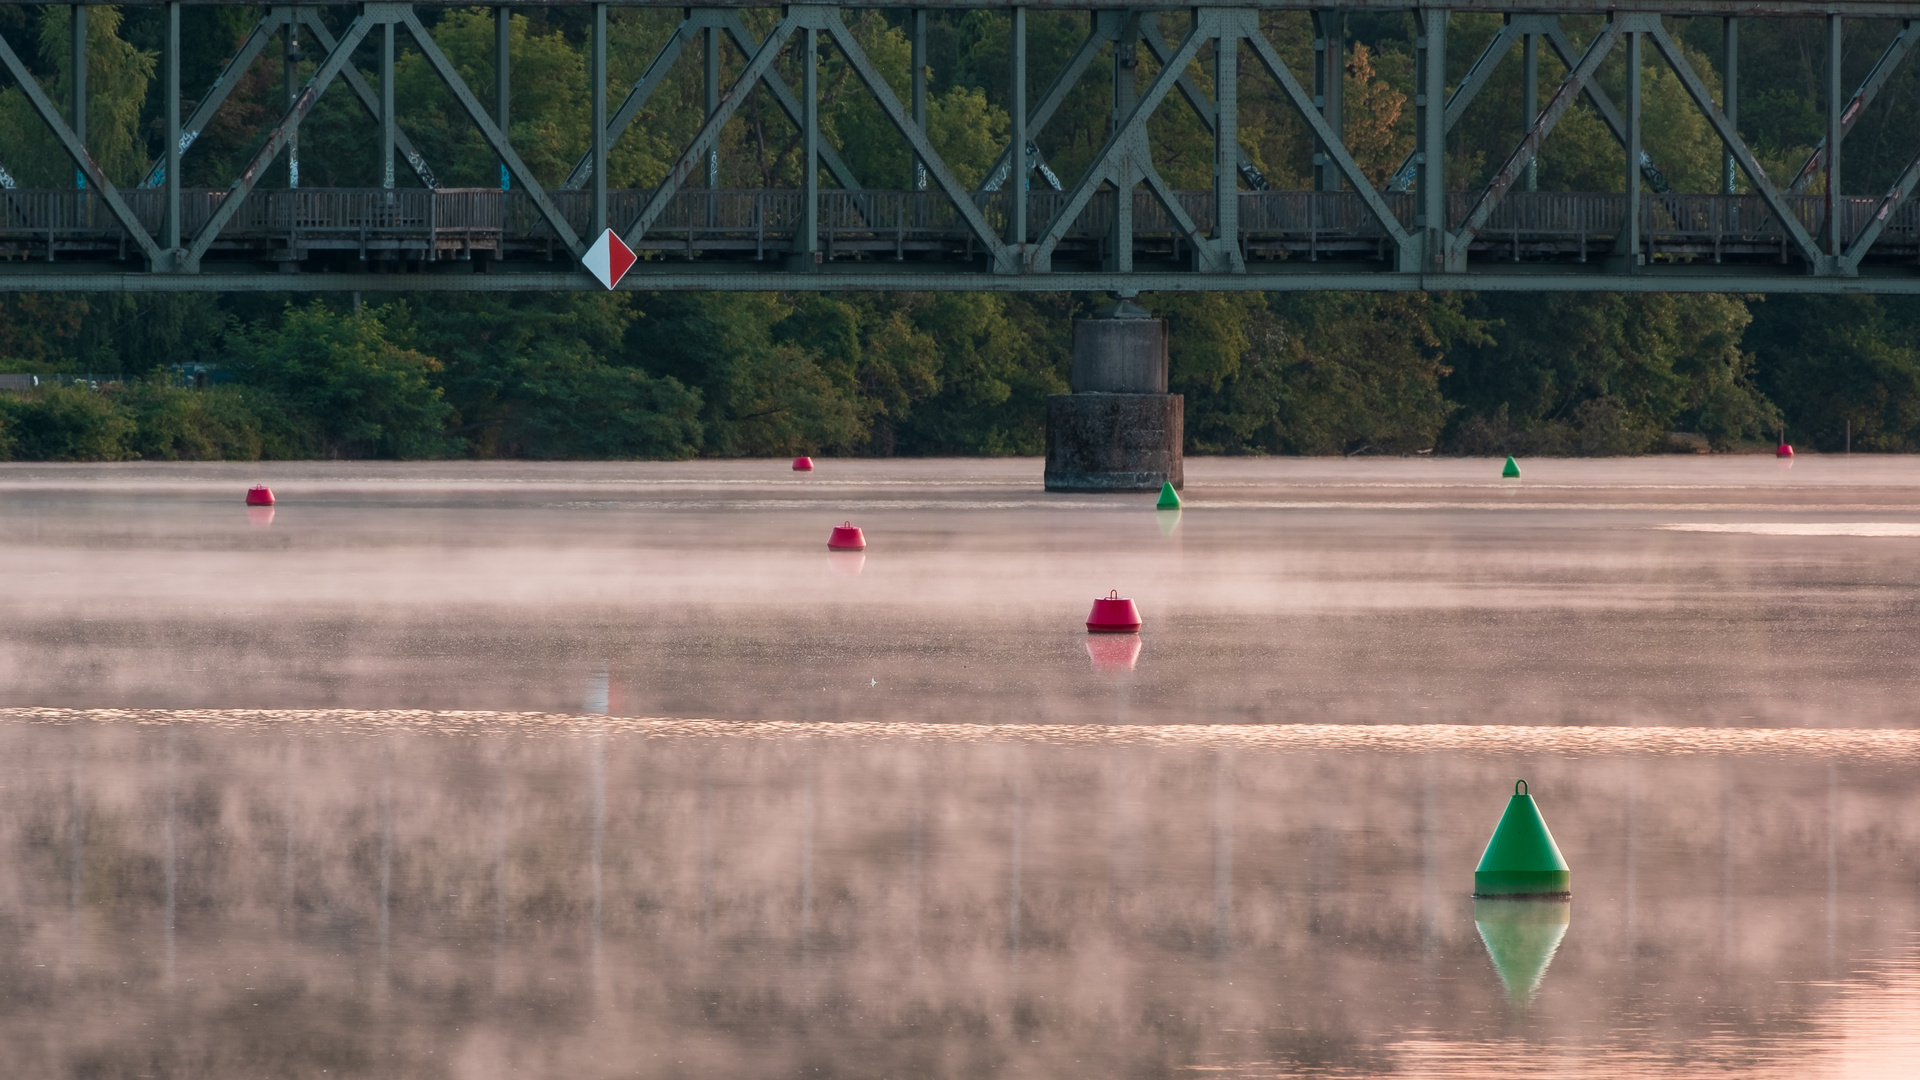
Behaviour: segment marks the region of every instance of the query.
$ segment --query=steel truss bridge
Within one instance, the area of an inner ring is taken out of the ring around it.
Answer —
[[[1573,290],[1920,293],[1920,151],[1888,191],[1846,195],[1836,147],[1920,35],[1920,0],[1454,0],[1444,8],[1391,0],[1198,0],[1186,7],[1122,0],[926,0],[911,16],[915,75],[924,73],[926,9],[987,8],[1010,20],[1009,140],[978,191],[962,185],[927,137],[924,76],[901,102],[841,17],[867,0],[787,5],[762,39],[737,14],[765,0],[691,8],[659,54],[609,115],[606,3],[592,3],[590,150],[558,188],[542,185],[504,134],[511,95],[506,6],[497,6],[496,85],[485,103],[436,45],[412,4],[364,3],[336,37],[311,6],[272,6],[190,116],[180,114],[180,7],[221,0],[123,0],[123,6],[164,6],[165,155],[137,187],[114,186],[86,150],[84,77],[72,80],[72,101],[51,101],[3,37],[0,63],[75,163],[76,189],[14,188],[0,146],[0,290],[599,290],[579,261],[591,242],[609,228],[642,256],[622,289],[915,290]],[[1739,21],[1751,18],[1817,18],[1825,22],[1824,142],[1791,180],[1768,177],[1736,130]],[[1410,10],[1416,20],[1415,150],[1383,191],[1367,180],[1340,137],[1344,14],[1364,10]],[[304,87],[288,83],[284,114],[226,189],[182,189],[179,162],[250,65],[277,39],[291,55],[302,32],[318,68]],[[396,35],[409,36],[502,163],[502,189],[444,189],[398,125],[392,78]],[[358,98],[379,138],[386,183],[375,189],[263,188],[269,165],[297,153],[299,125],[336,82]],[[916,190],[865,189],[820,133],[818,65],[827,48],[840,52],[916,160]],[[1719,193],[1666,193],[1641,145],[1642,69],[1654,56],[1671,67],[1724,146],[1726,181]],[[705,59],[705,121],[655,189],[608,190],[607,155],[673,67]],[[1524,60],[1527,126],[1483,189],[1450,190],[1444,168],[1446,134],[1518,44]],[[804,184],[799,190],[716,190],[713,163],[722,129],[754,93],[769,94],[800,130]],[[1313,190],[1270,190],[1237,141],[1238,88],[1253,78],[1275,82],[1316,138]],[[1596,194],[1527,191],[1536,154],[1569,108],[1584,96],[1619,141],[1625,192]],[[1023,176],[1058,182],[1030,146],[1099,56],[1113,57],[1109,131],[1089,169],[1059,187],[1010,177],[1015,154],[1028,147]],[[1147,121],[1162,109],[1188,109],[1213,137],[1213,186],[1175,191],[1160,177]],[[1026,14],[1065,7],[1087,11],[1087,37],[1036,97],[1028,84]],[[1717,102],[1663,23],[1663,15],[1724,19],[1723,98]],[[1861,87],[1841,86],[1839,55],[1848,20],[1898,19],[1900,31]],[[1504,26],[1455,87],[1446,83],[1449,12],[1503,13]],[[1312,10],[1314,70],[1292,71],[1261,26],[1262,11]],[[1615,103],[1594,81],[1603,59],[1626,54],[1626,100]],[[1572,14],[1605,15],[1599,34],[1579,48],[1559,23]],[[1569,72],[1557,86],[1538,87],[1537,44],[1559,55]],[[71,4],[75,71],[85,72],[86,6]],[[377,88],[352,60],[370,37],[379,47]],[[729,86],[720,83],[722,49],[744,58]],[[798,63],[801,85],[789,86],[775,65],[783,55]],[[1180,11],[1178,39],[1163,34],[1156,12]],[[396,163],[417,174],[424,188],[395,187]],[[1211,96],[1191,75],[1211,64]],[[1157,62],[1149,77],[1137,65],[1142,49]]]

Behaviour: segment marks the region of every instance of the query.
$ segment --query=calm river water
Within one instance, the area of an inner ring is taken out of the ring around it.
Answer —
[[[534,1078],[1913,1077],[1920,1044],[1920,459],[1730,457],[1527,462],[1517,483],[1485,460],[1189,461],[1185,511],[1157,514],[1150,498],[1045,495],[1037,461],[822,462],[810,476],[781,463],[0,466],[0,1076],[96,1079]],[[1571,904],[1475,904],[1471,871],[1516,779],[1526,778],[1574,871]],[[1133,596],[1147,624],[1137,640],[1084,634],[1092,597]],[[866,554],[828,553],[826,533],[844,519],[865,528]],[[240,505],[255,478],[280,496],[271,514]]]

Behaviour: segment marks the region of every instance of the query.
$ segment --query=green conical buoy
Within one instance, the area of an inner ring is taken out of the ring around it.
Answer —
[[[1170,481],[1165,481],[1163,485],[1155,507],[1160,510],[1176,510],[1181,508],[1181,501]]]
[[[1535,995],[1570,923],[1571,900],[1502,898],[1475,899],[1474,916],[1477,929],[1500,978],[1514,1004],[1525,1004]]]
[[[1520,477],[1520,471],[1516,461],[1510,454],[1506,459],[1501,474],[1503,478],[1511,478],[1516,479]]]
[[[1526,781],[1518,780],[1514,793],[1485,850],[1474,875],[1476,897],[1550,896],[1570,896],[1570,869],[1527,790]]]

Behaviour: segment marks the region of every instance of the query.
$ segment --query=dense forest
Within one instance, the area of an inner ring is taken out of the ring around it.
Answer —
[[[672,457],[781,454],[1036,454],[1046,395],[1065,391],[1071,320],[1107,300],[1096,295],[709,293],[132,296],[0,293],[0,372],[87,375],[87,381],[0,392],[0,460],[337,457]],[[1865,296],[1240,294],[1143,295],[1173,325],[1173,390],[1185,394],[1190,453],[1626,453],[1757,444],[1781,427],[1803,447],[1920,450],[1920,301]],[[542,181],[557,183],[586,146],[588,8],[530,8],[512,18],[513,141]],[[999,13],[939,12],[930,21],[929,135],[966,183],[977,183],[1006,139],[1007,19]],[[93,8],[89,24],[89,146],[115,183],[135,183],[160,151],[159,8]],[[1772,177],[1792,176],[1822,134],[1822,22],[1753,19],[1742,23],[1741,129]],[[1383,182],[1412,146],[1412,22],[1404,12],[1351,15],[1345,135],[1363,169]],[[394,73],[402,126],[447,186],[495,185],[498,163],[418,54],[403,49]],[[278,48],[266,51],[183,161],[186,185],[224,187],[275,120],[285,77]],[[825,134],[870,187],[909,187],[910,158],[838,56],[825,56],[821,80]],[[1722,151],[1668,68],[1648,63],[1645,144],[1676,191],[1717,191]],[[1844,146],[1849,189],[1883,191],[1905,165],[1920,123],[1920,62],[1908,62],[1874,101]],[[700,121],[699,63],[687,57],[611,154],[613,186],[653,185]],[[347,89],[336,83],[301,129],[302,186],[375,186],[377,143]],[[798,186],[798,132],[765,95],[755,95],[725,132],[722,186]],[[1481,183],[1522,129],[1520,63],[1510,56],[1450,137],[1452,186]],[[1241,141],[1275,188],[1305,187],[1312,150],[1305,126],[1264,79],[1241,85]],[[1621,191],[1620,149],[1584,100],[1561,122],[1540,159],[1541,190]],[[22,187],[68,187],[73,171],[16,86],[0,88],[0,166]],[[1103,140],[1108,105],[1103,58],[1037,140],[1050,166],[1070,185]],[[55,101],[67,99],[67,9],[4,6],[0,26]],[[260,10],[197,5],[184,9],[184,93],[210,85]],[[616,103],[674,28],[678,10],[617,8],[610,15],[610,95]],[[493,83],[490,9],[423,11],[438,43],[477,88]],[[1210,139],[1185,111],[1162,109],[1152,131],[1163,174],[1177,188],[1209,184]],[[855,31],[904,98],[910,74],[903,12],[850,14]],[[1031,79],[1049,78],[1084,34],[1084,13],[1030,14]],[[1857,86],[1896,28],[1891,22],[1851,21],[1842,81]],[[1453,80],[1499,28],[1499,16],[1455,15],[1449,37]],[[1308,71],[1312,36],[1303,12],[1271,12],[1267,31],[1298,72]],[[1672,21],[1708,81],[1718,69],[1719,20]],[[1617,49],[1600,79],[1618,97],[1626,74]],[[1578,43],[1597,32],[1599,18],[1567,18]],[[1549,87],[1564,71],[1548,53],[1540,75]],[[1166,13],[1161,28],[1175,37],[1185,15]]]

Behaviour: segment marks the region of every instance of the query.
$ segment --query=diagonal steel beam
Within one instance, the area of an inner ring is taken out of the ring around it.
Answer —
[[[637,81],[607,125],[606,140],[609,145],[623,134],[670,71],[698,30],[719,23],[711,11],[693,12],[680,23]],[[592,155],[590,151],[581,157],[560,186],[562,190],[578,189],[591,177]]]
[[[394,20],[393,4],[367,4],[343,37],[340,48],[331,53],[306,86],[296,97],[288,113],[269,134],[266,142],[225,194],[217,208],[196,234],[183,259],[181,268],[189,273],[198,272],[201,259],[218,235],[237,213],[270,164],[288,144],[315,103],[350,60],[351,53],[374,26]]]
[[[745,56],[752,57],[760,45],[733,10],[695,10],[676,27],[674,34],[655,57],[608,124],[606,139],[609,146],[628,128],[698,32],[711,27],[724,30]],[[762,80],[785,114],[797,125],[804,125],[801,104],[778,73],[770,69]],[[858,190],[862,185],[830,144],[820,142],[819,151],[822,162],[843,189]],[[591,153],[581,158],[562,185],[562,189],[578,189],[591,177]]]
[[[1209,137],[1213,136],[1217,120],[1217,106],[1187,73],[1183,72],[1176,85],[1182,97],[1199,120]],[[1165,64],[1174,51],[1157,27],[1157,18],[1152,12],[1142,16],[1140,24],[1141,39],[1159,63]],[[1250,156],[1244,147],[1236,142],[1236,170],[1242,172],[1254,167]]]
[[[170,258],[144,228],[41,87],[4,38],[0,35],[0,62],[14,78],[34,110],[48,126],[85,178],[88,186],[103,199],[118,222],[145,255],[153,267],[167,266]]]
[[[1851,99],[1845,105],[1842,116],[1842,136],[1849,132],[1863,112],[1889,80],[1920,35],[1920,27],[1910,20],[1903,23],[1901,28]],[[1822,169],[1827,142],[1823,136],[1786,190],[1791,194],[1801,194]]]
[[[1827,272],[1831,264],[1797,217],[1784,202],[1783,198],[1719,107],[1715,104],[1699,76],[1695,73],[1678,46],[1667,33],[1659,18],[1641,16],[1648,24],[1647,31],[1698,107],[1706,116],[1725,146],[1734,156],[1758,192],[1791,236],[1814,273]]]
[[[842,21],[837,10],[824,8],[824,28],[891,122],[925,163],[929,175],[953,204],[974,235],[992,257],[996,272],[1009,273],[1019,271],[1010,249],[1000,238],[970,196],[935,150],[927,136],[912,120],[889,84]]]
[[[1222,13],[1202,10],[1182,42],[1105,142],[1036,245],[1029,259],[1029,271],[1042,274],[1051,270],[1051,255],[1101,185],[1111,182],[1116,188],[1115,219],[1123,219],[1126,210],[1121,201],[1131,199],[1133,189],[1151,167],[1146,136],[1146,121],[1171,91],[1210,33],[1217,38]],[[1130,268],[1130,243],[1129,250],[1114,252],[1123,273]]]
[[[1920,155],[1916,155],[1884,197],[1870,220],[1848,247],[1839,262],[1841,272],[1849,277],[1855,275],[1864,256],[1878,239],[1893,215],[1920,185]]]
[[[255,26],[234,56],[225,66],[206,96],[201,99],[183,125],[180,140],[180,151],[183,155],[227,98],[268,42],[287,22],[293,9],[286,7],[273,7]],[[152,166],[140,186],[148,189],[164,184],[165,157]]]
[[[1405,245],[1411,237],[1345,148],[1343,138],[1334,132],[1274,47],[1259,28],[1257,17],[1240,14],[1242,32],[1267,71],[1281,86],[1284,92],[1324,147],[1354,190],[1363,199],[1378,223],[1398,245]]]
[[[402,16],[398,21],[404,23],[422,54],[461,104],[495,154],[503,161],[563,244],[578,258],[586,250],[565,217],[555,206],[530,169],[519,156],[484,106],[480,104],[409,5],[367,4],[364,10],[370,13],[378,9],[395,8]],[[342,44],[349,53],[352,47]]]
[[[1597,82],[1590,81],[1585,90],[1586,96],[1618,142],[1625,148],[1628,140],[1625,122],[1605,91]],[[1541,26],[1533,32],[1544,37],[1565,66],[1571,70],[1575,62],[1576,52],[1569,37],[1554,16],[1527,16],[1531,20],[1538,20]],[[1669,185],[1663,173],[1657,168],[1650,155],[1642,150],[1639,166],[1642,177],[1655,192],[1669,191]],[[1517,16],[1515,22],[1521,21]]]
[[[1492,213],[1522,174],[1527,164],[1536,157],[1541,145],[1579,94],[1583,92],[1604,59],[1627,28],[1627,22],[1636,17],[1615,15],[1589,46],[1584,56],[1575,64],[1521,141],[1482,192],[1459,230],[1449,236],[1446,243],[1449,268],[1453,268]]]
[[[1480,53],[1462,81],[1446,99],[1443,116],[1444,129],[1450,132],[1510,50],[1513,43],[1525,33],[1510,19]],[[1409,153],[1390,178],[1386,189],[1398,192],[1410,190],[1413,184],[1417,157],[1416,151]]]
[[[1028,116],[1027,133],[1030,142],[1034,141],[1106,43],[1118,40],[1124,20],[1124,13],[1113,11],[1097,11],[1093,27]],[[1014,149],[1009,145],[999,155],[983,175],[983,183],[992,183],[1008,170]]]
[[[342,71],[342,77],[372,119],[382,123],[381,98],[366,81],[356,65],[349,63]],[[403,131],[396,124],[393,131],[396,148],[413,169],[425,187],[433,189],[438,187],[436,176]],[[314,32],[316,40],[329,55],[336,49],[337,43],[316,12],[310,8],[300,8],[299,13],[300,22]]]
[[[803,124],[802,105],[777,71],[769,68],[762,80],[788,117],[799,127]],[[828,142],[821,141],[818,148],[822,162],[841,187],[847,190],[860,190],[861,184]],[[745,56],[752,56],[757,46],[752,33],[741,22],[736,12],[724,11],[722,24],[728,35]]]
[[[722,96],[719,108],[707,117],[699,131],[670,169],[639,214],[621,235],[629,246],[637,244],[651,225],[665,210],[678,189],[704,165],[705,154],[716,144],[721,130],[743,103],[747,95],[768,71],[795,31],[811,24],[818,26],[818,14],[811,8],[793,7],[788,9],[748,62],[729,90]]]

